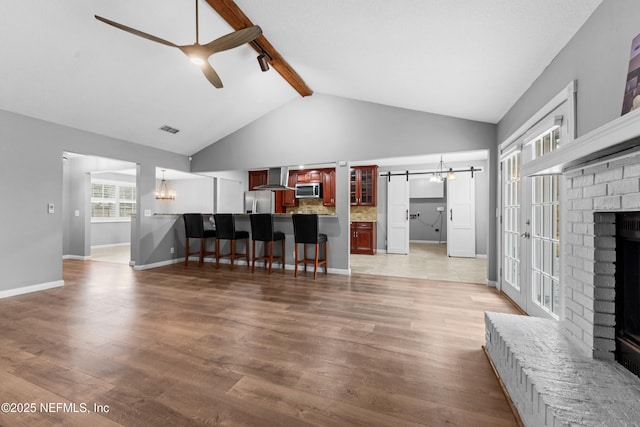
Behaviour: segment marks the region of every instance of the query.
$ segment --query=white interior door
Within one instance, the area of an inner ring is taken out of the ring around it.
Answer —
[[[409,183],[405,176],[391,176],[387,186],[387,253],[408,254],[409,250]]]
[[[475,257],[475,183],[470,173],[456,173],[456,180],[447,180],[447,245],[448,255],[452,257]]]

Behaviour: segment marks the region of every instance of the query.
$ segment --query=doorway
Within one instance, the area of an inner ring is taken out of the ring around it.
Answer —
[[[410,158],[379,159],[351,163],[357,165],[375,164],[379,166],[379,175],[377,189],[377,255],[361,255],[351,254],[351,273],[407,277],[445,281],[456,281],[487,284],[487,274],[488,222],[490,217],[488,197],[479,197],[475,204],[477,215],[476,223],[477,241],[473,249],[475,257],[469,258],[456,258],[448,256],[446,243],[447,239],[447,205],[446,182],[440,182],[440,191],[432,194],[433,188],[426,189],[426,184],[431,184],[429,172],[435,170],[438,166],[441,154],[425,156],[414,156]],[[459,153],[446,153],[442,155],[448,166],[458,169],[467,169],[473,166],[477,169],[488,170],[488,152],[484,151]],[[404,226],[395,228],[399,235],[404,235],[408,226],[409,235],[405,249],[399,254],[389,250],[394,239],[388,225],[393,221],[395,225],[401,218],[404,222]],[[489,172],[483,172],[474,174],[479,194],[489,194]],[[387,172],[398,173],[407,171],[427,173],[410,175],[409,196],[405,200],[405,187],[394,180],[407,181],[406,176],[391,177],[391,184]],[[401,186],[398,198],[394,201],[388,193],[388,184]],[[392,207],[397,210],[392,219]]]
[[[135,163],[102,157],[65,152],[63,156],[63,259],[72,259],[91,260],[95,254],[97,260],[108,260],[112,262],[130,263],[131,255],[131,217],[136,211],[136,167]]]

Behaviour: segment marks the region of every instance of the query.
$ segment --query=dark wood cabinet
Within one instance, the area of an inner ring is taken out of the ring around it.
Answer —
[[[376,222],[352,222],[350,227],[351,235],[351,248],[350,252],[353,254],[360,254],[373,255],[376,253],[377,245],[376,235],[377,231]]]
[[[323,202],[323,206],[335,206],[335,169],[330,169],[322,172]]]
[[[282,207],[298,207],[298,201],[295,197],[295,190],[282,190]],[[290,173],[288,179],[288,186],[294,189],[298,179],[298,173]]]
[[[297,176],[297,183],[318,183],[322,182],[322,177],[323,169],[316,170],[298,170],[294,172]]]
[[[353,206],[376,206],[377,171],[377,166],[360,166],[356,167],[352,167],[350,171],[350,204]]]
[[[254,190],[256,186],[265,185],[268,183],[268,170],[259,170],[255,171],[248,171],[248,190]]]

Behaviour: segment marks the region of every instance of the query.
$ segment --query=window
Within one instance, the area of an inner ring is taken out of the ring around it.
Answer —
[[[136,213],[136,190],[135,185],[130,183],[101,181],[92,180],[91,189],[91,216],[93,220],[103,221],[128,219]]]
[[[549,130],[539,137],[533,142],[534,158],[538,158],[543,156],[555,150],[559,147],[560,143],[560,127],[558,126]]]

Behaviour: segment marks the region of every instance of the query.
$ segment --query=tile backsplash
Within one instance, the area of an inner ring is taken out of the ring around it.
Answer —
[[[332,215],[336,213],[335,207],[331,206],[323,206],[323,200],[310,198],[311,199],[298,199],[299,205],[298,207],[286,207],[286,214],[301,213],[315,213],[325,215]]]
[[[351,206],[350,210],[351,220],[353,222],[377,222],[377,206]]]

